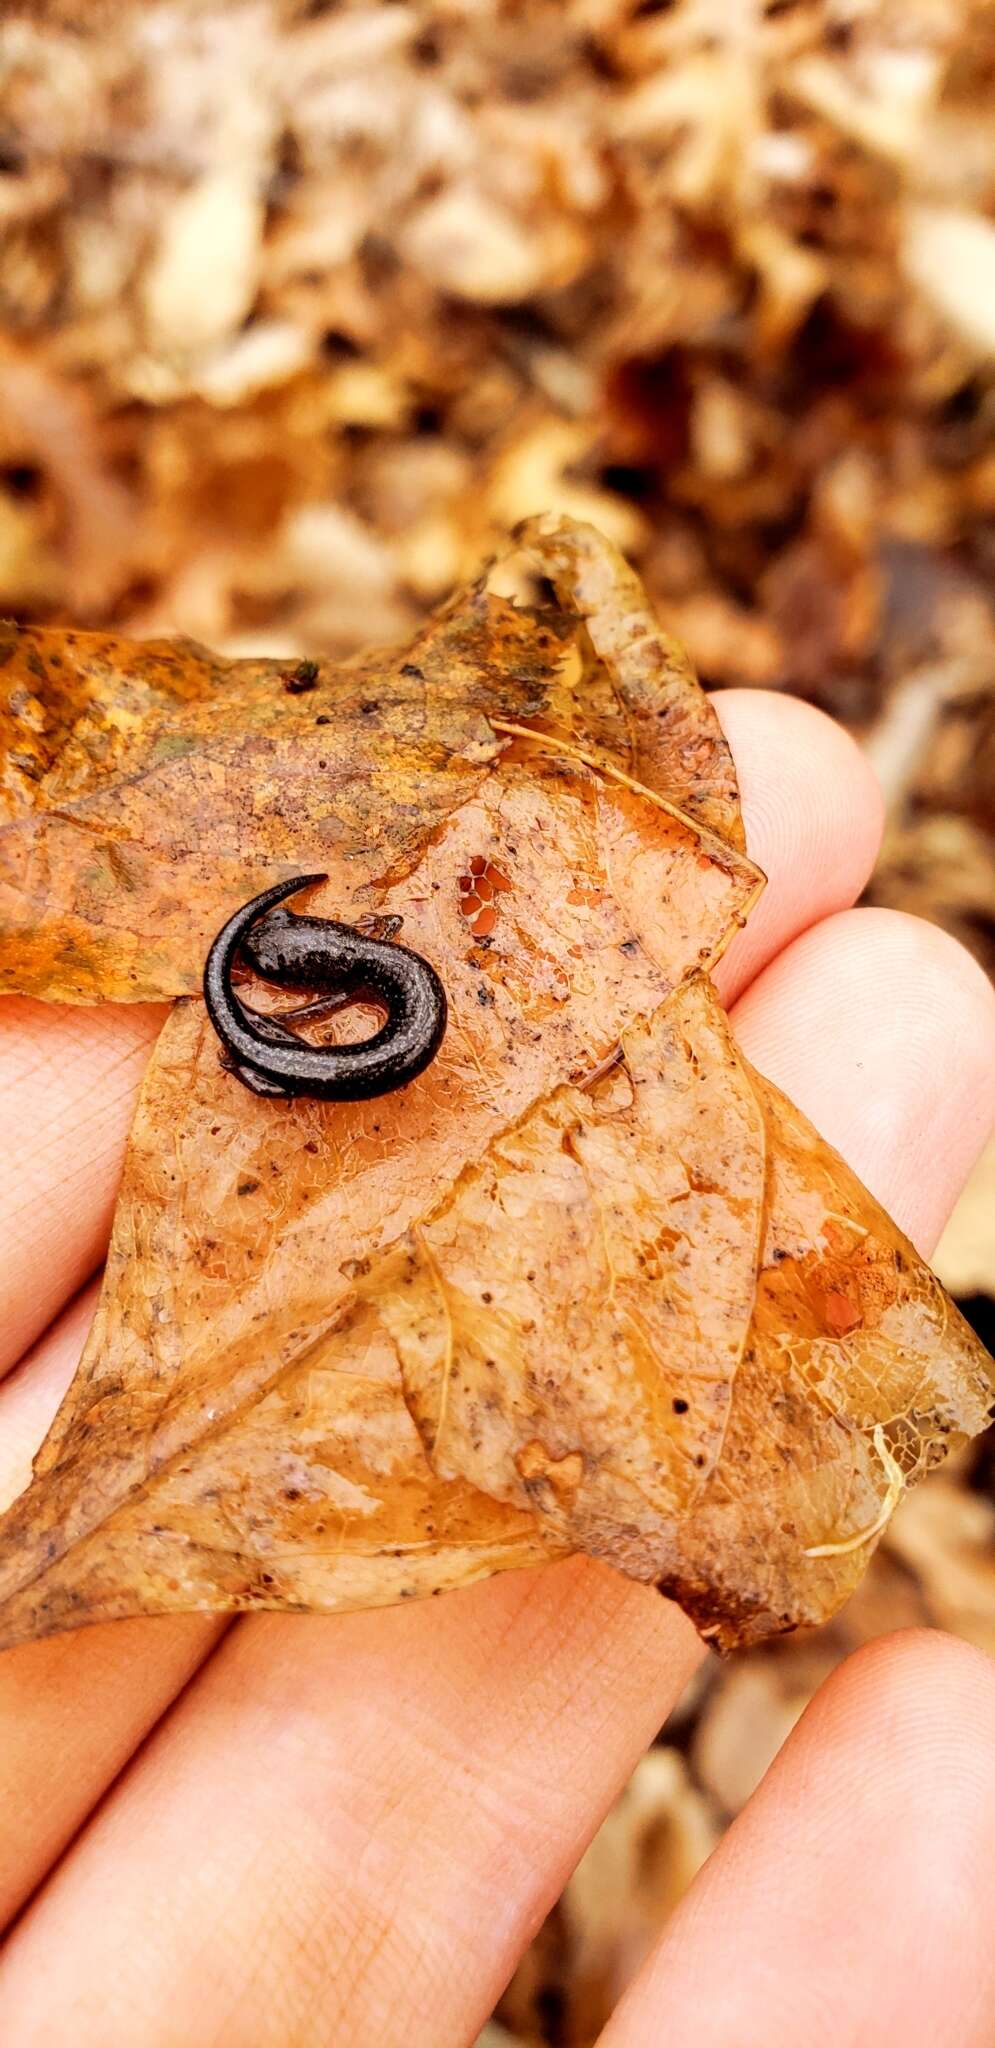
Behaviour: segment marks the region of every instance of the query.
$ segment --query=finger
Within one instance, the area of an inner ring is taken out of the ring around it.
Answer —
[[[731,690],[715,694],[714,704],[734,756],[739,776],[748,849],[769,879],[744,931],[736,935],[714,977],[727,1008],[736,1001],[759,971],[800,933],[824,917],[853,905],[867,884],[880,846],[884,809],[878,783],[868,760],[842,726],[798,698],[763,691]]]
[[[763,1781],[668,1923],[661,1941],[601,2036],[601,2048],[657,2048],[665,2040],[696,2048],[732,2048],[761,2039],[765,2048],[797,2048],[798,2042],[833,2042],[833,2048],[866,2048],[867,2042],[901,2043],[903,2048],[989,2048],[995,2034],[995,1906],[991,1878],[991,1845],[995,1821],[995,1667],[977,1650],[940,1635],[911,1631],[872,1644],[847,1661],[819,1692]]]
[[[97,1299],[97,1286],[93,1284],[82,1290],[40,1343],[34,1347],[0,1392],[0,1513],[6,1508],[26,1486],[31,1474],[31,1461],[75,1369],[87,1335]]]
[[[106,1245],[115,1193],[140,1076],[165,1012],[155,1005],[69,1010],[10,998],[0,1009],[0,1155],[19,1163],[0,1189],[0,1241],[5,1245],[3,1291],[0,1295],[0,1371],[13,1362],[97,1266]],[[770,877],[768,890],[722,965],[722,989],[727,1001],[789,937],[820,915],[855,900],[873,864],[880,828],[880,802],[871,772],[849,737],[822,714],[794,699],[734,690],[715,699],[738,763],[750,851]]]
[[[120,1171],[124,1142],[146,1058],[166,1012],[159,1005],[107,1006],[97,1009],[72,1009],[16,998],[0,1001],[0,1157],[10,1163],[0,1190],[0,1374],[11,1366],[92,1273],[104,1254]]]
[[[898,1218],[919,1248],[927,1255],[995,1122],[995,990],[965,948],[938,927],[891,910],[860,908],[824,921],[793,944],[754,983],[733,1014],[737,1037],[752,1061],[802,1109],[843,1156],[855,1163],[868,1189]]]
[[[646,1591],[580,1562],[490,1584],[426,1606],[319,1621],[266,1619],[239,1626],[63,1866],[12,1942],[0,2012],[13,2039],[46,2017],[55,2039],[73,2016],[76,2043],[140,2048],[215,2035],[258,2048],[292,2039],[389,2038],[400,2031],[412,2048],[472,2037],[694,1659],[694,1640],[685,1622]],[[945,1207],[956,1197],[962,1152],[942,1058],[950,1022],[943,1012],[952,959],[928,950],[892,965],[887,991],[895,1038],[862,1046],[863,1019],[843,1009],[834,1037],[812,1031],[808,999],[792,1010],[794,1033],[780,1023],[769,1051],[757,1029],[748,1034],[758,1064],[782,1069],[797,1048],[799,1089],[821,1122],[838,1120],[836,1070],[863,1060],[860,1082],[868,1104],[890,1103],[895,1137],[911,1130],[899,1055],[914,1018],[934,1018],[933,1056],[913,1078],[916,1149],[925,1133]],[[957,1039],[970,1074],[980,1081],[992,1060],[992,1007],[976,976],[964,971]],[[882,1170],[875,1110],[866,1157],[858,1117],[848,1127],[852,1164]],[[908,1156],[890,1164],[899,1220],[910,1220]],[[825,1003],[847,966],[838,946],[825,955]],[[146,1900],[155,1893],[159,1936],[153,1950],[144,1938]],[[38,1986],[45,1956],[58,1947],[59,1981]],[[191,1851],[209,1819],[211,1857]]]
[[[164,2044],[217,2038],[281,2048],[289,2041],[408,2040],[436,2048],[477,2028],[607,1804],[616,1796],[701,1654],[691,1625],[647,1588],[618,1582],[608,1568],[575,1559],[542,1571],[515,1572],[441,1601],[330,1619],[267,1617],[237,1627],[155,1742],[75,1850],[13,1938],[0,1988],[0,2038],[27,2041],[46,2023],[54,2041],[71,2010],[76,2044]],[[145,1929],[134,1953],[106,1955],[139,1924]],[[42,1957],[56,1955],[59,1972],[31,1985]],[[156,1941],[148,1942],[148,1898],[155,1896]],[[152,1886],[142,1903],[127,1896],[133,1882]]]
[[[60,1855],[106,1789],[224,1632],[225,1623],[208,1616],[183,1616],[161,1627],[155,1619],[108,1625],[25,1647],[0,1657],[0,1927],[2,1931]],[[0,1509],[28,1482],[31,1457],[74,1370],[92,1315],[96,1289],[91,1287],[75,1301],[4,1389],[0,1435]]]

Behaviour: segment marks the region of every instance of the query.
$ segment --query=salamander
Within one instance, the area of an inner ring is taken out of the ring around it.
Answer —
[[[407,1086],[436,1057],[447,1026],[447,998],[438,974],[419,954],[392,939],[374,937],[338,921],[301,915],[285,908],[285,899],[328,878],[321,874],[292,877],[264,891],[234,913],[214,938],[205,965],[203,988],[208,1014],[224,1049],[224,1061],[244,1084],[259,1094],[284,1098],[307,1096],[340,1101],[373,1098]],[[309,1045],[290,1028],[289,1018],[299,1022],[364,999],[387,1012],[382,1027],[362,1042],[324,1046]],[[283,1016],[263,1016],[246,1008],[232,986],[232,968],[239,959],[264,979],[279,986],[319,992],[318,1000]]]

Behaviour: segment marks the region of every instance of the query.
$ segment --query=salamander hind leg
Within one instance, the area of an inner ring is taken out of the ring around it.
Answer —
[[[294,1099],[297,1091],[293,1088],[254,1070],[249,1065],[234,1058],[223,1049],[219,1054],[219,1064],[253,1092],[260,1096],[285,1100]]]

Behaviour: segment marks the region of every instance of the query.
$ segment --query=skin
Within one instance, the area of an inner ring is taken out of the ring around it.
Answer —
[[[439,2048],[470,2042],[605,1812],[693,1672],[701,1651],[689,1623],[650,1591],[580,1559],[411,1607],[337,1618],[253,1616],[225,1630],[201,1617],[116,1624],[0,1657],[0,1899],[15,1924],[0,1965],[0,2039],[28,2048],[332,2048],[341,2041]],[[603,2036],[608,2048],[743,2048],[835,2047],[988,2048],[995,2033],[995,1671],[982,1655],[939,1634],[908,1632],[863,1649],[826,1684],[670,1924]],[[751,849],[772,878],[754,920],[722,964],[722,988],[748,1056],[799,1102],[925,1251],[930,1248],[995,1117],[995,1000],[982,974],[944,934],[889,912],[851,909],[875,858],[881,811],[868,771],[846,737],[814,711],[785,699],[730,692],[720,705],[741,773]],[[0,1015],[0,1140],[25,1167],[2,1185],[8,1326],[30,1351],[0,1390],[0,1489],[10,1498],[78,1357],[92,1298],[71,1299],[101,1255],[137,1078],[159,1019],[155,1011],[56,1014],[13,1000]]]

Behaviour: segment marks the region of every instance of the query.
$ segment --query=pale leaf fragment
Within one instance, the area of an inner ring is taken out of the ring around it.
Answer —
[[[143,281],[143,305],[150,346],[166,355],[194,357],[222,343],[232,335],[250,309],[256,291],[263,220],[262,195],[253,172],[224,168],[201,177],[177,200],[166,217],[163,232]]]
[[[911,280],[972,354],[986,360],[995,357],[995,224],[981,215],[953,206],[914,204],[906,209],[902,250],[904,269]]]

